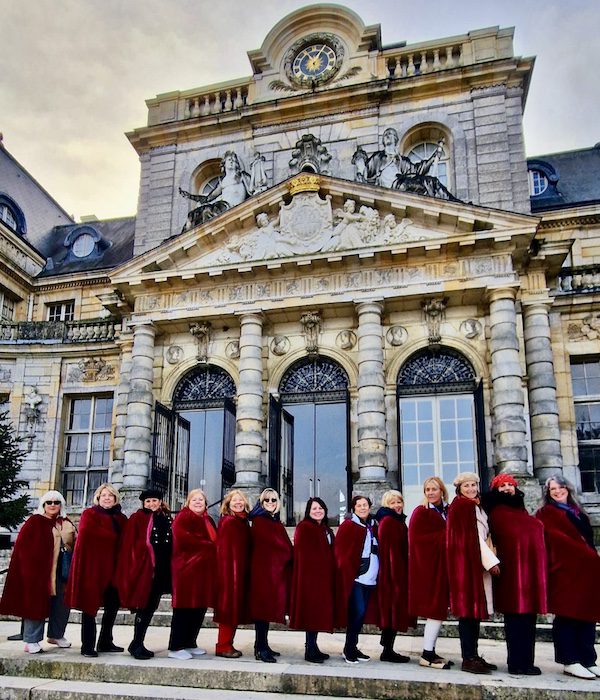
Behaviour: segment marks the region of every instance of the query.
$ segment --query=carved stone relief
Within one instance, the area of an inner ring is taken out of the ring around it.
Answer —
[[[440,330],[441,322],[445,317],[445,311],[447,304],[447,300],[440,298],[423,301],[421,304],[427,326],[428,334],[428,340],[430,344],[439,344],[441,341],[441,334]]]
[[[336,344],[340,349],[345,350],[350,350],[355,347],[357,340],[356,334],[351,330],[344,330],[339,332],[336,338]]]
[[[239,359],[240,355],[240,349],[239,340],[229,342],[226,346],[225,351],[226,356],[230,359]]]
[[[305,173],[309,168],[312,172],[324,175],[332,175],[329,167],[332,156],[328,153],[327,148],[323,146],[320,139],[311,134],[304,134],[301,139],[296,142],[289,164],[290,170],[292,174],[304,171]]]
[[[402,345],[408,338],[408,333],[406,329],[402,326],[397,325],[389,328],[386,334],[386,338],[388,343],[392,346],[397,347]]]
[[[596,340],[600,338],[600,314],[589,314],[579,321],[568,324],[568,338],[573,341]]]
[[[290,343],[289,339],[285,336],[281,335],[276,335],[272,340],[270,346],[271,352],[275,355],[280,356],[285,355],[289,351],[290,347]]]
[[[0,383],[10,383],[11,381],[11,369],[9,369],[4,367],[0,367]]]
[[[460,324],[460,332],[468,339],[474,339],[480,336],[482,331],[482,327],[480,322],[475,319],[467,319]]]
[[[206,363],[208,360],[208,349],[212,334],[212,327],[210,322],[202,322],[190,324],[190,332],[196,339],[198,347],[197,356],[198,361]]]
[[[171,345],[166,352],[166,358],[168,363],[174,365],[180,362],[183,358],[184,352],[182,347],[175,345]]]
[[[318,347],[319,333],[321,329],[321,317],[318,311],[313,311],[302,314],[300,318],[301,325],[302,325],[305,338],[306,349],[309,354],[318,354]]]
[[[85,382],[85,383],[110,380],[115,377],[115,367],[101,358],[95,358],[91,357],[81,359],[77,364],[71,367],[68,376],[68,380],[72,382]]]

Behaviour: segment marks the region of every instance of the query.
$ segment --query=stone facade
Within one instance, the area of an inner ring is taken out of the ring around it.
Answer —
[[[295,415],[296,440],[310,440],[300,429],[299,392],[281,390],[291,371],[325,359],[339,373],[330,386],[307,389],[304,405],[343,404],[347,420],[335,424],[336,435],[347,434],[347,455],[333,454],[337,479],[348,479],[351,489],[377,497],[389,486],[401,488],[415,505],[431,445],[431,468],[451,482],[452,472],[470,464],[487,480],[497,470],[516,474],[534,500],[541,479],[561,470],[581,488],[571,359],[600,355],[600,323],[593,269],[600,264],[599,211],[592,205],[531,215],[521,119],[534,60],[513,56],[511,30],[488,29],[402,48],[381,46],[379,26],[366,27],[353,11],[317,6],[292,13],[272,29],[259,50],[250,52],[252,78],[149,99],[148,125],[128,134],[141,160],[140,196],[131,255],[105,269],[75,270],[53,275],[40,256],[0,223],[2,236],[2,285],[17,302],[14,322],[2,324],[0,343],[0,395],[8,397],[12,422],[31,441],[23,475],[34,495],[67,483],[96,454],[131,508],[140,490],[163,469],[176,507],[181,501],[179,465],[198,464],[203,446],[193,425],[189,452],[179,437],[193,411],[217,407],[225,412],[236,411],[231,460],[235,484],[255,495],[269,482],[285,493],[301,470],[300,450],[293,468],[274,447],[285,440],[286,411]],[[452,199],[424,196],[402,187],[385,187],[357,178],[356,151],[400,162],[414,148],[438,143],[444,153],[434,167],[443,169]],[[327,79],[307,87],[290,72],[296,52],[322,40],[336,56]],[[112,399],[110,445],[102,452],[107,429],[81,426],[72,417],[78,399]],[[48,307],[73,300],[74,318],[48,328]],[[452,410],[455,458],[445,456],[444,412]],[[206,383],[181,397],[177,392],[195,372]],[[592,512],[600,511],[598,493],[586,490],[581,497]],[[397,153],[385,152],[385,129],[397,132]],[[307,475],[311,494],[326,486],[323,474]],[[212,376],[224,377],[233,389],[211,389]],[[35,387],[39,401],[28,414],[26,398]],[[341,511],[351,494],[340,485]],[[412,361],[415,375],[399,380]],[[434,417],[417,414],[426,403]]]

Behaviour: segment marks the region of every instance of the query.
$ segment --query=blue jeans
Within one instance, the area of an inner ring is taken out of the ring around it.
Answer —
[[[369,600],[373,587],[362,584],[355,581],[352,588],[348,605],[348,620],[344,650],[344,654],[351,657],[356,654],[359,634],[360,634],[367,609]]]

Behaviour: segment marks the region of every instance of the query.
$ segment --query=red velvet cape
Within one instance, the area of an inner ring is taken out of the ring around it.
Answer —
[[[359,571],[361,556],[367,532],[366,528],[349,519],[342,522],[338,530],[334,545],[334,552],[336,567],[336,610],[335,621],[336,627],[343,628],[347,626],[348,618],[348,604],[352,588]],[[377,624],[379,616],[376,586],[370,597],[367,611],[364,622],[368,624]]]
[[[547,609],[546,601],[547,595],[547,561],[544,540],[544,530],[542,524],[528,513],[524,508],[516,508],[506,505],[496,505],[489,514],[490,532],[500,560],[500,576],[493,577],[494,593],[494,609],[503,613],[545,613]]]
[[[447,522],[447,563],[450,592],[450,607],[455,617],[465,617],[477,619],[487,619],[488,615],[483,582],[483,569],[480,550],[475,509],[478,504],[473,500],[457,496],[449,506]]]
[[[65,597],[66,604],[70,607],[95,616],[102,604],[104,591],[111,585],[116,586],[115,573],[120,542],[127,519],[123,513],[118,512],[113,515],[106,513],[98,506],[84,510],[79,523],[79,531],[75,546]],[[113,516],[119,526],[121,534],[117,533],[113,525]]]
[[[250,527],[247,519],[237,516],[225,515],[220,518],[217,534],[217,578],[218,584],[217,599],[215,611],[215,621],[234,626],[251,622],[248,597],[250,566]]]
[[[154,553],[150,540],[150,534],[153,522],[153,514],[140,509],[131,515],[126,524],[119,551],[116,578],[120,601],[123,607],[133,609],[144,608],[147,604],[151,589],[155,566]]]
[[[378,541],[379,571],[377,583],[379,610],[379,628],[384,629],[390,629],[400,632],[405,632],[408,628],[415,626],[416,620],[410,618],[408,611],[408,531],[404,520],[387,514],[378,521]]]
[[[411,615],[440,620],[447,620],[449,604],[449,588],[446,555],[446,522],[437,510],[420,505],[411,514],[408,531],[409,551],[409,610]]]
[[[184,507],[175,518],[172,527],[173,538],[172,571],[173,608],[214,608],[216,601],[217,573],[217,543],[211,539],[209,532],[211,525],[216,530],[214,523],[209,515],[199,515]]]
[[[600,597],[598,590],[600,579],[600,557],[585,541],[575,526],[568,517],[567,512],[552,505],[546,505],[535,514],[542,522],[544,526],[545,541],[548,555],[548,610],[556,615],[592,622],[600,622]]]
[[[332,632],[334,628],[334,609],[335,563],[334,559],[333,532],[326,525],[320,525],[309,519],[304,519],[296,528],[294,538],[294,554],[290,614],[290,628],[316,632]],[[330,533],[331,543],[327,540]]]
[[[51,582],[54,552],[53,528],[55,521],[40,514],[34,514],[24,523],[15,542],[0,604],[0,613],[35,620],[43,620],[50,614]]]
[[[290,585],[292,562],[292,545],[284,525],[269,515],[257,515],[252,519],[251,534],[250,602],[250,611],[253,619],[270,622],[285,623],[285,616],[289,609]]]

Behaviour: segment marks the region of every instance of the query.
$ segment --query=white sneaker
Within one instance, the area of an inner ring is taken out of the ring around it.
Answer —
[[[587,670],[593,673],[596,677],[600,677],[600,667],[596,665],[589,667],[587,667]]]
[[[30,654],[35,654],[39,653],[43,651],[42,648],[39,643],[27,643],[26,642],[24,651]]]
[[[49,644],[56,645],[60,648],[70,648],[71,644],[66,638],[62,637],[57,639],[52,638],[48,638],[47,641]]]
[[[187,648],[184,650],[193,656],[201,656],[207,654],[206,650],[198,647],[194,647],[196,648]]]
[[[582,679],[596,679],[596,674],[579,663],[564,665],[564,673],[568,675]]]
[[[193,658],[192,654],[186,649],[175,651],[169,651],[168,657],[180,660],[189,660]]]

